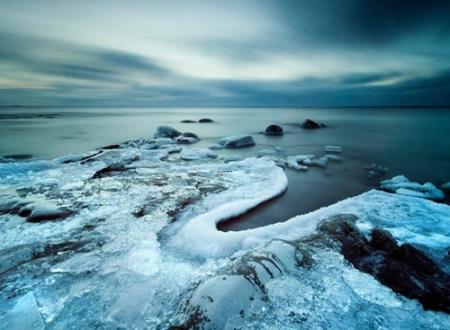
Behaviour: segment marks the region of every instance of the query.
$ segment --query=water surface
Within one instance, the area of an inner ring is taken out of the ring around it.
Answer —
[[[373,162],[389,167],[387,178],[401,173],[418,182],[431,181],[438,185],[450,180],[450,109],[400,109],[390,108],[372,109],[238,108],[1,108],[0,113],[0,155],[24,161],[31,158],[50,159],[61,155],[82,153],[103,145],[113,144],[136,138],[152,136],[158,125],[169,125],[181,130],[197,133],[202,140],[194,147],[207,146],[224,136],[238,134],[253,134],[257,146],[238,150],[228,150],[218,151],[223,155],[229,154],[254,155],[260,149],[277,146],[285,148],[287,154],[311,153],[321,155],[324,145],[330,144],[343,146],[343,163],[333,163],[326,169],[313,168],[305,173],[288,170],[289,188],[284,195],[257,208],[244,216],[220,225],[222,230],[239,230],[285,220],[298,214],[308,212],[365,191],[376,185],[384,177],[368,178],[364,166]],[[282,137],[271,137],[258,134],[268,125],[275,123],[282,125],[287,133]],[[315,130],[304,130],[298,126],[307,117],[327,124],[327,128]],[[189,123],[179,123],[184,119],[197,120],[204,117],[212,118],[215,122],[211,124]]]

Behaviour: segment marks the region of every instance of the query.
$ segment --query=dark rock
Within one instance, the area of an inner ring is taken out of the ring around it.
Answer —
[[[210,123],[214,122],[212,119],[208,118],[202,118],[197,122],[202,123]]]
[[[265,135],[274,135],[279,136],[284,134],[283,129],[282,127],[278,125],[273,124],[268,126],[267,126],[264,132]]]
[[[114,163],[99,170],[95,172],[93,176],[92,175],[92,179],[96,179],[104,177],[109,175],[114,172],[122,172],[126,170],[128,170],[127,169],[124,164],[118,163]]]
[[[187,132],[183,132],[181,135],[181,136],[188,137],[192,138],[199,139],[197,135],[195,133]]]
[[[372,229],[370,242],[354,225],[355,218],[351,216],[341,216],[319,224],[318,230],[339,243],[341,251],[345,258],[359,270],[370,274],[383,284],[389,287],[394,291],[411,299],[416,299],[423,305],[424,309],[428,309],[450,313],[450,275],[444,271],[429,257],[423,252],[412,245],[406,243],[399,246],[390,233],[381,229]]]
[[[10,155],[5,155],[4,158],[7,159],[15,160],[19,161],[24,160],[28,160],[33,158],[33,155],[29,154],[12,154]]]
[[[226,148],[238,148],[250,146],[256,145],[251,135],[238,135],[237,136],[233,136],[222,138],[218,143]]]
[[[61,220],[66,218],[74,213],[72,210],[65,208],[39,207],[35,207],[28,216],[26,220],[28,222],[37,222],[57,220]]]
[[[173,128],[169,126],[159,126],[157,129],[157,130],[154,135],[154,137],[155,139],[160,138],[175,138],[181,135],[181,132],[180,132],[174,128]]]
[[[325,127],[325,125],[323,124],[321,124],[309,119],[306,119],[301,125],[302,128],[307,129],[315,129]]]
[[[182,120],[181,123],[196,123],[196,121],[192,120]]]
[[[118,144],[110,144],[112,145],[108,145],[101,148],[102,149],[110,150],[113,149],[119,149],[120,147],[120,145]]]

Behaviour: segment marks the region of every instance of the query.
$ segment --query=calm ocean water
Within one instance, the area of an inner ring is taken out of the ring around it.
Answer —
[[[29,157],[47,159],[66,154],[82,153],[97,147],[142,137],[151,137],[158,125],[170,125],[182,131],[193,131],[202,139],[195,147],[209,145],[224,136],[244,133],[253,135],[257,145],[248,149],[218,151],[223,154],[238,153],[246,156],[255,155],[259,149],[275,146],[285,147],[290,154],[308,153],[322,154],[324,144],[342,145],[344,162],[332,164],[326,169],[310,169],[306,174],[288,170],[289,184],[288,192],[276,200],[269,202],[239,219],[222,225],[222,229],[243,229],[284,220],[300,213],[305,213],[367,190],[376,185],[380,179],[402,174],[420,182],[431,181],[437,184],[450,181],[450,109],[340,109],[224,108],[1,108],[0,113],[0,155],[25,159]],[[385,177],[369,179],[364,166],[371,163],[377,163],[388,167],[390,171]],[[287,133],[282,137],[268,137],[257,133],[272,123],[281,124]],[[327,128],[316,130],[304,130],[298,126],[306,117],[328,124]],[[215,122],[211,124],[181,124],[182,119],[198,119],[204,117],[212,118]]]

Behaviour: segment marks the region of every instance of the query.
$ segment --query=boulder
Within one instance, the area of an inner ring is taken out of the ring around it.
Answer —
[[[273,124],[268,126],[267,126],[264,132],[265,135],[274,135],[279,136],[284,134],[283,129],[282,127],[278,125]]]
[[[301,125],[302,128],[307,129],[315,129],[325,127],[325,125],[323,124],[321,124],[309,119],[305,119]]]
[[[214,122],[212,119],[208,118],[202,118],[197,122],[202,123],[210,123]]]
[[[174,128],[169,126],[159,126],[157,129],[157,130],[154,135],[154,137],[155,139],[160,138],[175,138],[182,134],[180,132]]]
[[[36,222],[56,220],[61,220],[66,218],[74,213],[72,210],[66,208],[60,207],[48,207],[45,206],[41,207],[35,207],[28,216],[26,220],[28,222]]]
[[[238,135],[234,136],[231,136],[223,138],[218,143],[226,148],[238,148],[256,145],[253,139],[250,135]]]
[[[394,291],[411,299],[416,299],[423,305],[424,309],[428,309],[450,313],[450,275],[444,271],[429,257],[423,252],[409,243],[399,245],[388,231],[375,228],[371,233],[371,240],[367,239],[357,228],[354,224],[355,216],[338,216],[321,223],[318,227],[319,231],[339,242],[341,252],[348,261],[357,269],[373,276],[380,282]]]

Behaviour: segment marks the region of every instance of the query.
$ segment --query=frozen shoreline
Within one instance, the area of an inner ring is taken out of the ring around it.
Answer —
[[[450,246],[450,207],[421,199],[375,191],[371,191],[310,213],[297,216],[283,223],[237,232],[220,232],[216,226],[218,222],[243,212],[283,192],[287,185],[286,175],[272,160],[251,158],[224,164],[221,159],[200,156],[198,160],[188,161],[179,160],[177,153],[169,153],[166,147],[149,150],[144,142],[95,155],[62,157],[53,161],[0,164],[3,213],[0,218],[2,239],[0,243],[1,278],[4,283],[0,297],[0,321],[12,328],[31,324],[54,329],[72,326],[87,328],[95,326],[109,327],[140,328],[168,327],[181,321],[180,306],[200,283],[207,283],[248,253],[253,254],[278,240],[290,241],[306,238],[315,232],[317,224],[332,215],[348,213],[358,216],[357,227],[365,234],[375,227],[386,229],[400,242],[411,242],[423,249],[441,265],[447,264],[446,252]],[[420,314],[417,327],[433,323],[442,328],[450,321],[448,314],[425,311],[416,303],[393,297],[394,293],[374,280],[345,265],[337,252],[325,251],[323,255],[337,268],[347,274],[334,294],[350,300],[350,310],[363,303],[370,309],[380,305],[378,312],[388,318],[387,312],[394,304],[404,320],[398,327],[414,323],[414,314]],[[297,288],[302,278],[292,263],[292,270],[264,282],[269,291],[269,301],[261,305],[259,300],[247,303],[250,319],[222,319],[221,325],[231,325],[238,321],[263,328],[275,318],[281,327],[290,325],[291,320],[282,315],[284,300],[289,299],[289,288]],[[25,208],[43,213],[64,207],[73,211],[62,219],[31,223],[18,213]],[[289,249],[270,248],[271,253],[282,260],[292,254]],[[326,297],[318,296],[324,301],[316,308],[330,308]],[[320,279],[321,271],[303,276]],[[359,279],[344,290],[347,279]],[[361,294],[368,282],[373,292]],[[263,307],[272,311],[272,315],[254,309]],[[214,285],[213,292],[220,294],[221,288]],[[305,288],[313,294],[318,288]],[[237,297],[221,296],[232,301]],[[386,294],[374,294],[380,290]]]

